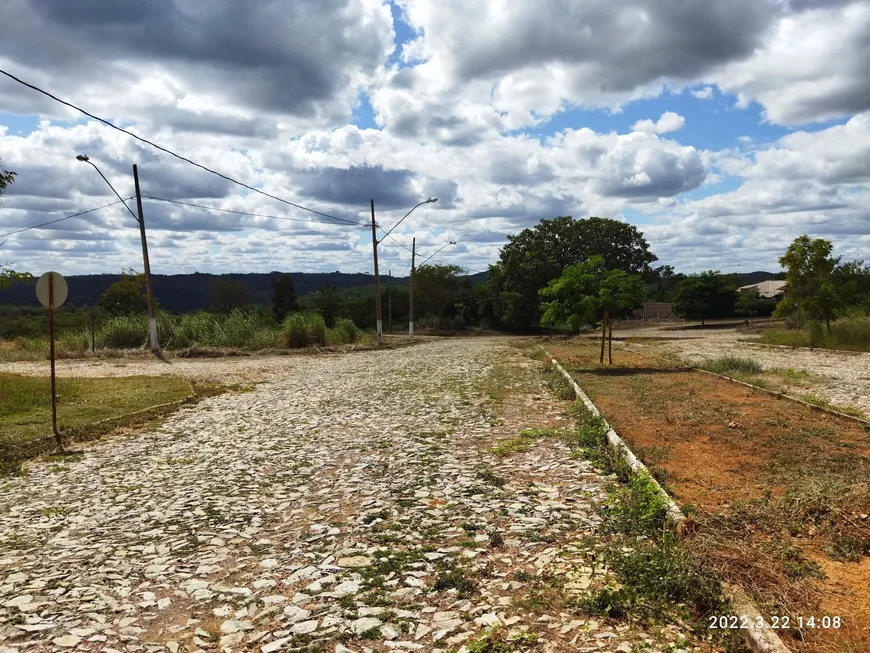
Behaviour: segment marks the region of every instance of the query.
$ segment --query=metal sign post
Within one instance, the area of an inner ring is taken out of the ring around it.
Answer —
[[[37,298],[49,311],[50,351],[51,381],[52,423],[53,432],[56,438],[60,452],[64,451],[63,442],[57,427],[56,405],[57,401],[56,388],[54,311],[65,302],[68,294],[68,288],[65,280],[60,274],[53,272],[46,272],[38,281],[36,287]]]

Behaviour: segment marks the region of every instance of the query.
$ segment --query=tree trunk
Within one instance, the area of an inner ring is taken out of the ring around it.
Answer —
[[[601,343],[600,360],[600,364],[603,365],[604,363],[604,359],[605,345],[607,329],[607,312],[604,312],[602,319],[602,330]]]
[[[830,318],[826,317],[825,319],[826,323],[827,334],[828,332],[829,336],[832,332],[830,321]]]
[[[609,364],[611,365],[613,364],[612,357],[612,322],[608,313],[608,334],[609,332],[608,339],[608,354]]]

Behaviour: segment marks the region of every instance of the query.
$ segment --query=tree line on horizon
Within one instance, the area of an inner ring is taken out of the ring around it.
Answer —
[[[797,323],[824,325],[830,334],[832,321],[850,312],[870,313],[870,268],[861,261],[844,262],[832,256],[833,246],[828,240],[798,237],[778,261],[785,271],[787,285],[784,299],[777,304],[762,299],[755,293],[738,292],[739,274],[722,274],[714,269],[690,275],[675,272],[671,265],[652,266],[658,260],[637,226],[607,218],[558,216],[509,236],[496,264],[490,265],[484,282],[474,286],[459,266],[434,264],[421,266],[414,274],[416,323],[421,327],[430,326],[453,330],[473,327],[528,333],[544,328],[575,332],[586,325],[606,331],[614,319],[626,319],[647,300],[671,302],[677,316],[697,320],[770,314]],[[308,310],[320,314],[328,328],[341,319],[351,319],[359,328],[372,328],[376,320],[374,291],[361,294],[325,282],[313,293],[298,297],[290,273],[272,274],[268,308],[260,305],[244,282],[223,275],[210,280],[209,311],[224,316],[240,310],[259,314],[261,319],[279,324],[293,313]],[[97,303],[102,314],[110,316],[141,314],[147,310],[143,275],[124,269],[120,280],[109,286]],[[1,307],[0,337],[42,334],[43,328],[37,312],[19,308]],[[409,309],[408,287],[396,284],[389,288],[382,284],[382,321],[407,324]],[[32,276],[3,267],[0,271],[0,289],[32,281]],[[89,318],[85,311],[69,310],[67,319],[81,327]],[[16,173],[0,169],[0,194],[14,181]]]

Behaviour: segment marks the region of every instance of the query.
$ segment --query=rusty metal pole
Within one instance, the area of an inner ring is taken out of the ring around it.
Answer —
[[[371,202],[372,234],[373,244],[374,268],[376,291],[376,321],[377,345],[382,346],[383,342],[382,325],[381,296],[379,280],[377,247],[378,243],[376,231],[374,201],[372,198]]]
[[[54,303],[54,277],[53,273],[49,273],[48,278],[49,306],[50,358],[51,389],[52,428],[61,453],[64,449],[62,439],[57,427],[56,402],[57,404],[56,391],[55,345]]]

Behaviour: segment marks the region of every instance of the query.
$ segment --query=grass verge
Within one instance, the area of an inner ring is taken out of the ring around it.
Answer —
[[[227,388],[218,384],[193,384],[187,380],[166,376],[134,376],[113,378],[57,379],[58,408],[58,427],[66,441],[81,441],[94,438],[121,426],[143,423],[175,410],[179,402],[196,400],[222,392]],[[14,472],[22,460],[54,449],[51,424],[50,380],[43,377],[30,377],[0,373],[0,461]]]
[[[824,329],[810,326],[800,329],[775,329],[765,330],[758,341],[762,343],[796,347],[808,347],[834,349],[866,352],[870,351],[870,316],[859,316],[841,318],[831,323],[831,333],[827,333]]]

